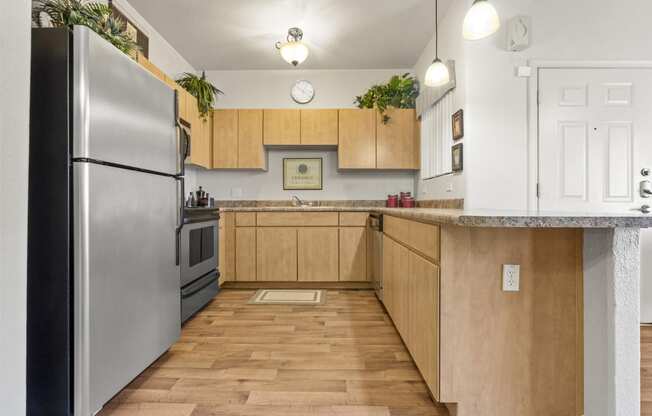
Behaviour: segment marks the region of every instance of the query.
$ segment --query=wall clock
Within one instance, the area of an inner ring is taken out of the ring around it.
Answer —
[[[314,97],[315,93],[314,87],[309,81],[305,80],[298,80],[294,85],[291,90],[291,96],[293,100],[299,104],[306,104],[312,101]]]

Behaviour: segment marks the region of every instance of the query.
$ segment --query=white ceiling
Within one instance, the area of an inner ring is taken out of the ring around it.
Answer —
[[[299,68],[304,69],[368,69],[411,68],[434,33],[434,0],[129,0],[133,7],[183,56],[198,70],[292,69],[290,65],[283,61],[274,46],[276,41],[285,40],[288,27],[297,26],[303,29],[305,43],[310,47],[310,56]],[[440,0],[440,18],[453,0]]]

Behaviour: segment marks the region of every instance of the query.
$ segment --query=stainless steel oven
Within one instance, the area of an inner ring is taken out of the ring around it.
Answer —
[[[218,251],[218,212],[214,209],[186,209],[184,223],[180,237],[180,262],[181,274],[180,279],[181,301],[181,321],[185,322],[212,300],[219,290]]]

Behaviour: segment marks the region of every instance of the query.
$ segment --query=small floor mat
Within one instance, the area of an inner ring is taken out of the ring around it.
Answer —
[[[253,297],[249,300],[248,304],[262,304],[301,305],[323,305],[326,300],[326,290],[310,290],[288,289],[262,289],[257,291]]]

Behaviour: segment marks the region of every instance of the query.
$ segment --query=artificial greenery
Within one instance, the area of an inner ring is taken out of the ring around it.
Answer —
[[[216,100],[216,95],[224,93],[206,80],[205,72],[202,72],[201,77],[191,73],[184,73],[182,77],[176,80],[178,84],[196,98],[200,115],[204,119],[206,119]]]
[[[126,54],[138,49],[138,45],[126,32],[126,22],[122,19],[113,15],[109,6],[105,4],[83,0],[38,0],[34,5],[32,12],[32,19],[37,27],[43,27],[49,23],[55,27],[66,27],[71,28],[75,25],[83,25],[88,27]]]
[[[376,85],[372,86],[365,94],[356,97],[354,103],[360,108],[377,108],[379,112],[383,115],[383,123],[386,124],[391,118],[384,113],[388,107],[403,108],[415,108],[416,98],[419,93],[419,85],[417,79],[408,73],[404,73],[406,74],[393,76],[386,84]]]

